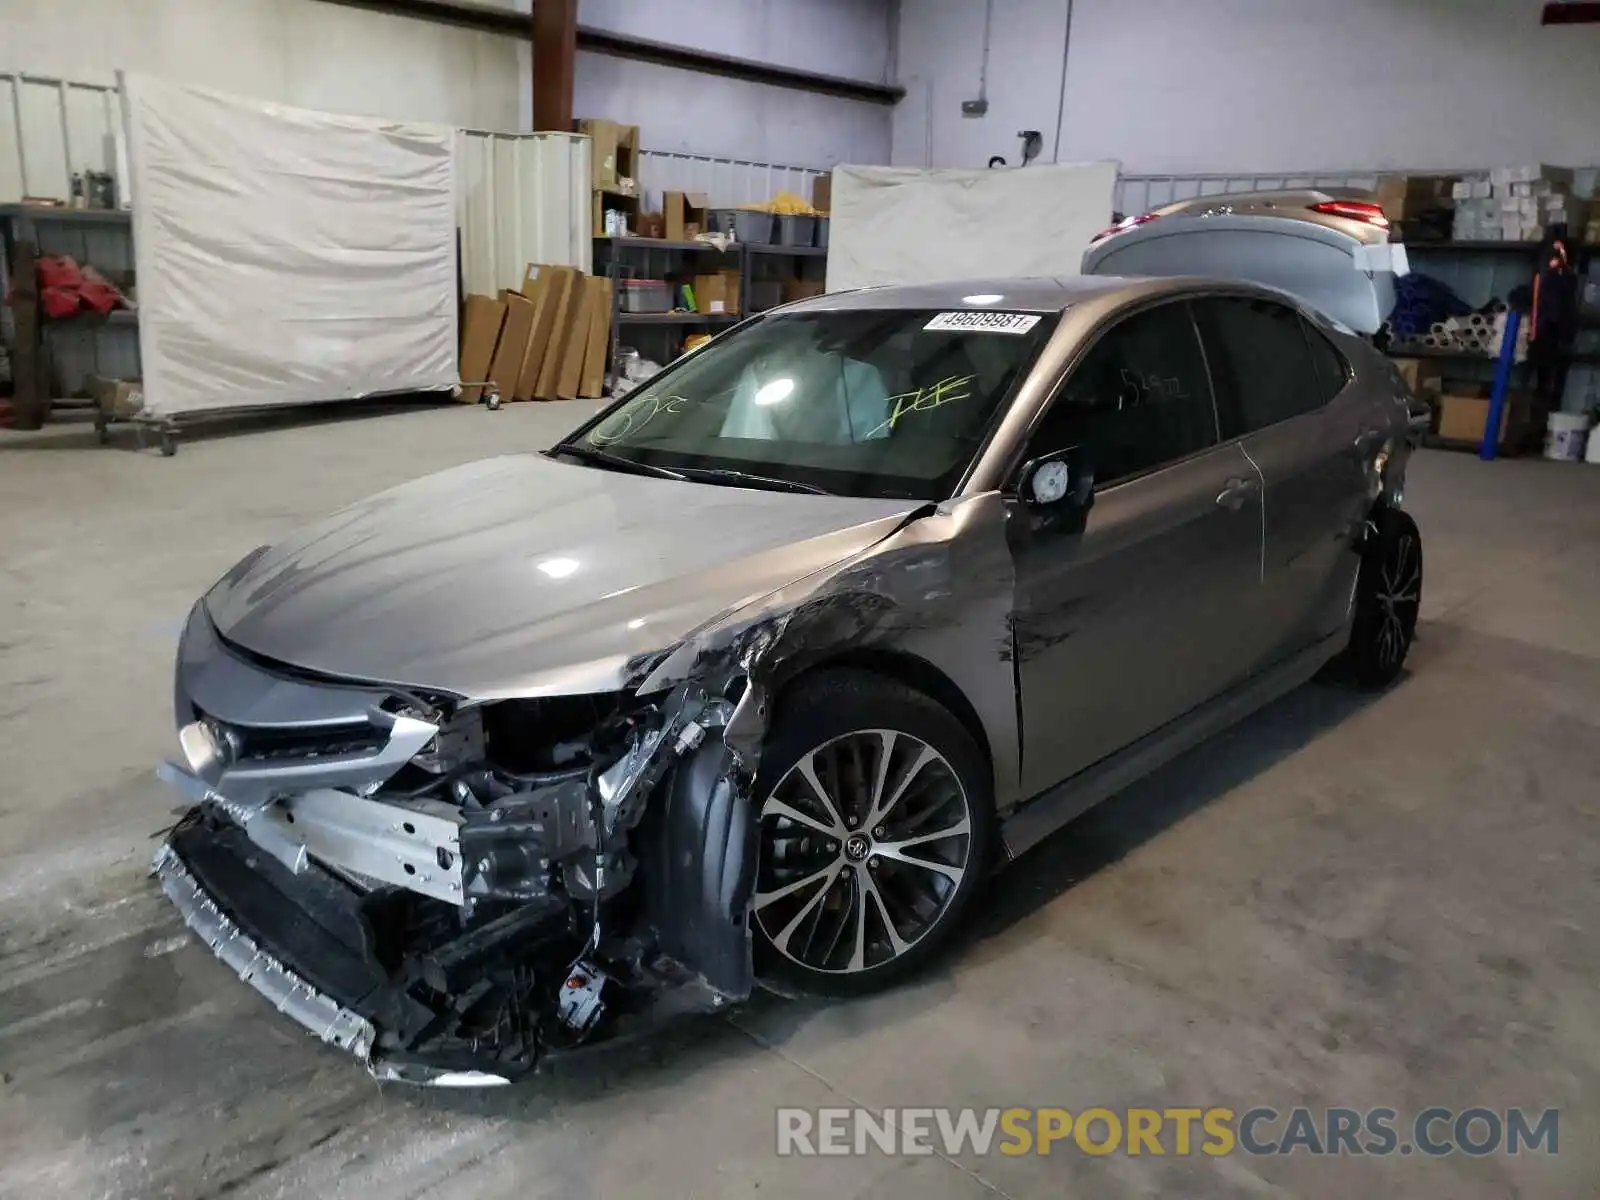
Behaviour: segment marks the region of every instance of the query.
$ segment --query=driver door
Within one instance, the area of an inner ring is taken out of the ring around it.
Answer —
[[[1074,460],[1094,472],[1093,503],[1080,527],[1016,499],[1007,524],[1016,577],[1014,637],[1021,713],[1023,793],[1032,796],[1163,726],[1241,680],[1251,661],[1260,602],[1263,542],[1261,477],[1238,443],[1219,444],[1219,423],[1209,375],[1188,303],[1175,300],[1124,318],[1107,328],[1059,390],[1030,433],[1025,460],[1075,447]]]

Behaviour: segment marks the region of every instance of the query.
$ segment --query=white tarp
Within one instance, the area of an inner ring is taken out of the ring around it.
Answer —
[[[834,170],[827,275],[828,291],[888,284],[932,283],[966,279],[1078,274],[1083,254],[1094,234],[1109,226],[1118,168],[1116,161],[989,170],[839,166]]]
[[[353,398],[367,394],[448,387],[458,382],[454,131],[446,127],[320,113],[129,74],[124,79],[130,144],[141,355],[147,411],[156,416]]]

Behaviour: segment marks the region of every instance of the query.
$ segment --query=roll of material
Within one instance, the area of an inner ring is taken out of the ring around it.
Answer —
[[[1434,335],[1440,335],[1449,332],[1449,326],[1444,322],[1434,322],[1430,327],[1430,332]]]

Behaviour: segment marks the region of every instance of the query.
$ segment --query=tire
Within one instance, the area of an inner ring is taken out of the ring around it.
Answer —
[[[1343,664],[1349,677],[1359,687],[1376,690],[1389,686],[1400,674],[1416,630],[1423,577],[1423,560],[1420,533],[1411,516],[1397,509],[1381,508],[1372,517],[1373,528],[1364,547],[1358,576],[1351,633]]]
[[[960,722],[929,697],[895,681],[860,670],[830,670],[800,680],[782,698],[757,777],[759,857],[751,920],[758,973],[813,995],[853,995],[884,988],[915,972],[947,944],[979,886],[989,860],[993,813],[988,764]]]

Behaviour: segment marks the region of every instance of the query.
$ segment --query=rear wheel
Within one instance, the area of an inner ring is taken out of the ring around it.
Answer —
[[[1372,517],[1373,527],[1364,550],[1357,583],[1354,614],[1346,662],[1351,677],[1362,688],[1386,687],[1399,675],[1413,639],[1420,608],[1423,562],[1419,529],[1409,515],[1397,509],[1382,508]]]
[[[834,670],[800,682],[785,699],[764,754],[759,782],[760,860],[752,911],[760,971],[812,993],[853,994],[888,985],[913,971],[945,944],[978,886],[987,858],[991,814],[987,766],[963,726],[935,701],[903,685],[866,672]]]

